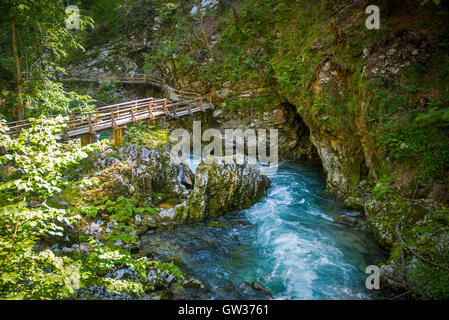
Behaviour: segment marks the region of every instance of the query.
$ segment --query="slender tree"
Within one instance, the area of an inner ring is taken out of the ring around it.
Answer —
[[[205,30],[203,15],[202,8],[201,0],[197,0],[196,2],[198,10],[198,13],[200,21],[201,32],[204,45],[206,48],[212,60],[215,60],[211,50],[208,42],[207,37]]]
[[[69,30],[66,26],[67,15],[65,11],[65,2],[58,0],[1,0],[0,5],[0,26],[0,38],[10,43],[12,49],[12,55],[15,65],[15,79],[14,83],[16,94],[16,104],[11,113],[16,115],[19,121],[24,119],[26,114],[25,108],[28,104],[24,102],[26,96],[26,81],[21,68],[21,53],[27,52],[27,57],[30,62],[29,71],[33,73],[33,77],[46,79],[56,68],[56,60],[65,55],[68,47],[80,47],[76,30]],[[81,16],[79,25],[83,28],[92,23],[91,19]],[[7,60],[11,52],[2,52],[0,55]]]
[[[17,116],[18,120],[24,120],[24,108],[22,99],[23,87],[23,82],[20,65],[20,61],[19,54],[17,46],[16,34],[15,19],[14,14],[12,14],[11,21],[11,33],[13,52],[15,63],[17,79]]]

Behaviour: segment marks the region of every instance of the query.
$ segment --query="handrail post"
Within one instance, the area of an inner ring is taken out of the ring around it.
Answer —
[[[133,123],[136,122],[135,113],[135,108],[137,108],[137,102],[135,102],[135,104],[131,106],[131,111],[132,121]]]
[[[200,98],[200,110],[203,111],[204,111],[203,108],[203,100],[201,95]]]
[[[209,95],[209,103],[211,107],[211,109],[215,109],[214,108],[212,101],[212,97],[213,96]]]
[[[92,123],[91,116],[89,113],[88,119],[88,123],[89,133],[92,133],[93,132]]]
[[[164,112],[166,115],[170,115],[170,114],[167,107],[167,99],[164,99],[163,105],[164,103]]]

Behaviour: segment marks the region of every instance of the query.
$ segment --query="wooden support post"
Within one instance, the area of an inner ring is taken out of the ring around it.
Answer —
[[[111,111],[111,127],[114,128],[116,127],[116,124],[114,118],[114,113],[115,112]]]
[[[90,134],[90,143],[94,143],[98,142],[98,137],[96,133],[94,132]]]
[[[154,118],[153,111],[153,98],[150,99],[149,108],[149,118],[152,119]]]
[[[98,142],[98,138],[96,133],[91,133],[87,135],[81,137],[81,142],[82,146],[86,146],[92,143],[94,143]]]
[[[131,106],[131,110],[132,122],[135,123],[137,121],[135,115],[135,109],[137,109],[137,102],[135,102],[134,106]]]
[[[209,95],[209,100],[210,108],[213,109],[214,109],[214,107],[212,101],[212,97],[213,96]]]
[[[85,135],[87,136],[82,136],[81,139],[81,144],[82,146],[86,146],[91,143],[91,135]]]
[[[205,111],[203,109],[203,100],[201,95],[200,98],[200,107],[201,111]]]
[[[123,144],[124,128],[114,128],[113,131],[114,145],[117,146],[117,147],[122,145]]]
[[[167,99],[164,99],[164,112],[166,115],[170,115],[170,114],[167,107]]]
[[[91,133],[95,131],[93,131],[92,120],[91,116],[89,113],[88,120],[88,124],[89,132]]]

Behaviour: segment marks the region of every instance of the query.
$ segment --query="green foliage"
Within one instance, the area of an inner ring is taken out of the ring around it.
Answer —
[[[446,172],[449,168],[449,153],[448,144],[445,140],[435,128],[423,127],[413,125],[413,123],[408,123],[388,121],[386,126],[388,129],[381,130],[375,135],[377,142],[381,149],[393,160],[406,161],[414,161],[413,166],[418,169],[418,175],[424,179],[428,179],[434,177],[444,177]]]
[[[394,179],[390,172],[386,172],[388,173],[384,173],[380,179],[376,181],[375,185],[372,190],[371,192],[373,196],[376,200],[380,200],[384,198],[384,197],[392,192],[391,188],[390,187],[393,180]]]
[[[375,138],[379,149],[397,163],[404,163],[417,169],[417,175],[424,180],[436,178],[444,178],[449,167],[449,145],[445,129],[448,125],[449,114],[447,106],[449,101],[449,56],[438,51],[425,62],[410,67],[404,70],[403,80],[395,82],[388,86],[381,82],[370,85],[374,99],[371,105],[372,113],[377,121],[376,126],[372,134]],[[435,96],[427,97],[428,92],[438,92]]]
[[[57,83],[47,80],[49,81],[42,82],[34,81],[26,83],[24,95],[25,99],[29,102],[29,108],[28,113],[33,117],[37,117],[41,115],[45,115],[66,114],[74,112],[86,112],[90,110],[94,107],[92,98],[87,95],[80,95],[75,92],[65,92],[61,83]]]
[[[432,124],[443,127],[449,127],[449,107],[444,107],[449,105],[449,100],[441,101],[436,101],[432,100],[428,102],[429,109],[427,112],[419,114],[416,118],[415,121],[419,123]]]
[[[142,145],[150,147],[155,147],[162,146],[166,143],[170,141],[170,138],[167,129],[160,129],[156,127],[148,127],[146,123],[141,123],[136,125],[129,127],[126,132],[124,139],[126,143],[137,145]]]
[[[130,235],[135,229],[134,226],[130,225],[126,223],[136,214],[153,214],[161,210],[157,208],[152,208],[148,207],[144,208],[135,207],[132,199],[126,198],[120,196],[116,201],[107,200],[103,206],[99,207],[99,209],[103,209],[110,214],[109,218],[114,220],[114,221],[118,222],[118,226],[114,228],[112,234],[108,235],[105,239],[111,244],[118,240],[124,243],[134,243],[138,237]]]
[[[84,147],[80,147],[76,142],[72,141],[67,144],[63,144],[58,141],[64,127],[66,119],[60,116],[52,119],[40,118],[42,119],[30,119],[32,125],[30,129],[21,130],[17,138],[12,140],[9,136],[2,134],[7,132],[7,128],[2,123],[0,129],[2,133],[0,140],[0,145],[4,146],[8,153],[0,158],[0,163],[8,168],[5,182],[1,184],[0,188],[2,192],[0,198],[0,204],[4,204],[13,203],[17,201],[30,201],[32,197],[37,197],[45,201],[49,196],[61,191],[61,186],[67,182],[62,179],[63,171],[70,166],[77,163],[81,159],[87,157],[87,152],[93,151],[96,146],[92,145]]]
[[[443,206],[436,210],[431,210],[428,218],[425,223],[415,225],[411,230],[407,230],[405,241],[415,249],[420,257],[416,257],[417,259],[407,276],[414,283],[412,292],[414,296],[426,299],[449,299],[449,288],[447,285],[449,282],[449,274],[447,271],[449,267],[449,253],[444,248],[447,237],[445,238],[449,231],[449,209]]]
[[[76,297],[76,291],[94,285],[106,286],[110,291],[117,292],[125,291],[133,295],[138,295],[152,288],[144,286],[148,268],[152,267],[155,263],[145,258],[133,259],[129,252],[106,245],[100,246],[96,240],[90,240],[91,253],[74,252],[71,256],[56,253],[46,248],[42,242],[44,238],[64,236],[62,224],[72,224],[80,218],[79,212],[93,217],[99,210],[107,208],[114,212],[114,217],[119,220],[123,220],[133,212],[153,211],[150,209],[130,209],[129,202],[122,198],[118,203],[106,203],[105,207],[87,208],[75,212],[49,207],[47,199],[58,194],[67,183],[64,178],[64,171],[100,147],[99,143],[83,147],[74,142],[63,144],[58,141],[65,120],[62,116],[54,119],[33,119],[31,128],[22,130],[16,139],[12,139],[4,133],[9,129],[0,121],[0,145],[5,146],[8,153],[0,157],[2,172],[0,204],[0,299],[68,299]],[[106,277],[107,273],[119,266],[127,266],[136,271],[142,281],[118,280]],[[161,268],[166,268],[179,276],[179,270],[169,265],[160,264]]]
[[[95,146],[83,148],[72,145],[63,145],[57,142],[57,138],[63,127],[64,117],[60,117],[50,120],[46,119],[32,120],[32,127],[21,131],[17,139],[12,139],[4,133],[9,129],[0,122],[0,145],[5,146],[8,153],[0,157],[0,163],[7,168],[0,186],[1,191],[0,210],[1,217],[0,226],[2,232],[0,236],[0,253],[1,259],[0,268],[2,276],[0,280],[0,295],[5,298],[51,299],[67,297],[73,293],[73,280],[84,275],[73,270],[79,270],[79,263],[65,257],[59,257],[49,250],[35,251],[35,243],[43,235],[59,233],[61,230],[56,221],[70,221],[63,210],[51,208],[44,202],[47,198],[60,191],[63,184],[62,173],[69,166],[74,164],[80,159],[87,156],[87,151],[93,151]]]
[[[435,4],[438,5],[443,1],[441,0],[424,0],[421,4],[421,5],[425,5],[427,3],[431,1]]]
[[[8,91],[8,99],[2,103],[1,112],[9,119],[15,119],[14,111],[20,99],[23,104],[30,98],[33,110],[27,115],[36,116],[60,111],[64,109],[67,103],[60,105],[54,104],[50,106],[51,102],[48,98],[54,94],[55,102],[62,99],[63,94],[56,84],[42,82],[37,79],[49,79],[58,71],[62,70],[57,62],[65,56],[70,48],[83,49],[77,38],[77,33],[67,28],[65,6],[58,1],[34,0],[36,1],[23,0],[15,1],[8,0],[0,2],[0,11],[4,14],[0,15],[0,41],[9,48],[0,52],[0,73],[2,77],[2,89]],[[93,25],[92,19],[82,14],[79,18],[81,31]],[[11,26],[13,21],[15,26],[15,43],[18,49],[17,63],[13,57],[12,38],[12,30]],[[23,83],[27,84],[26,95],[19,94],[19,88]],[[38,103],[43,100],[43,111],[38,110]],[[15,71],[20,67],[20,75]],[[67,98],[74,95],[73,93],[69,93]]]
[[[447,285],[449,282],[449,273],[446,271],[434,266],[431,266],[425,263],[421,262],[417,262],[414,269],[410,272],[409,276],[411,280],[417,284],[413,289],[414,296],[424,299],[431,300],[444,300],[449,298],[449,289]],[[449,255],[446,255],[445,259],[449,262]]]

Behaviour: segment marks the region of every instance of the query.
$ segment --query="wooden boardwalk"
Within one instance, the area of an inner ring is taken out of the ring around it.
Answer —
[[[123,134],[123,130],[127,125],[143,121],[151,120],[165,117],[170,120],[207,111],[214,108],[212,102],[211,96],[178,90],[171,88],[163,81],[148,75],[134,75],[103,76],[100,78],[89,75],[77,78],[69,77],[59,80],[66,81],[114,81],[134,83],[146,83],[159,86],[165,91],[167,97],[162,99],[148,98],[120,103],[96,108],[90,112],[86,113],[74,113],[66,115],[69,119],[67,123],[67,128],[63,134],[65,139],[72,139],[81,137],[84,144],[96,141],[96,134],[106,131],[114,130],[114,140],[118,145]],[[14,137],[23,129],[31,126],[30,120],[24,120],[6,123],[10,129],[9,134]]]
[[[91,73],[87,73],[76,75],[59,75],[57,81],[70,81],[93,82],[104,83],[111,82],[115,82],[137,84],[148,84],[160,88],[164,93],[166,98],[173,101],[180,101],[186,99],[199,97],[201,94],[176,89],[168,85],[163,79],[147,74],[119,74],[111,75],[89,72]]]

